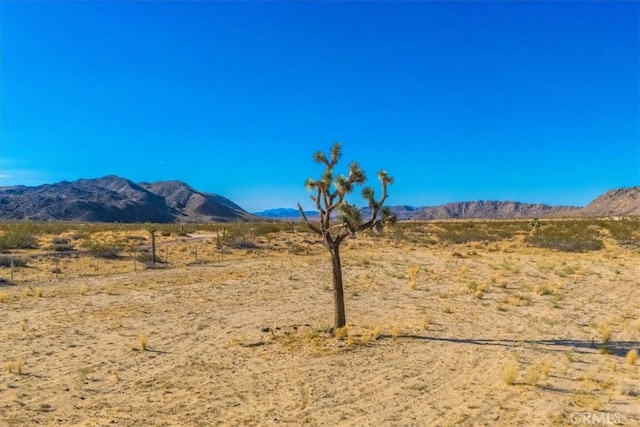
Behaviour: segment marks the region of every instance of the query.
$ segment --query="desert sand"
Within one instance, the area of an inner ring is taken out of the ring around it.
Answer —
[[[342,252],[348,329],[331,337],[333,310],[330,257],[324,247],[304,242],[310,234],[284,231],[256,240],[259,249],[218,251],[212,235],[159,239],[159,254],[168,260],[157,269],[144,269],[127,257],[111,260],[82,257],[67,257],[56,263],[49,257],[34,258],[27,267],[16,269],[14,284],[0,284],[0,425],[102,426],[107,425],[138,426],[344,425],[349,426],[509,426],[605,424],[640,425],[640,360],[632,364],[626,354],[640,344],[640,252],[607,239],[603,250],[583,253],[567,253],[527,246],[521,236],[503,241],[456,244],[410,242],[366,235],[345,241]],[[8,268],[1,268],[0,277],[9,277]]]

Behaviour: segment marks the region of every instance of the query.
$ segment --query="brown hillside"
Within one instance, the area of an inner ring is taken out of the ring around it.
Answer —
[[[609,191],[598,197],[584,208],[581,212],[584,216],[607,216],[611,215],[620,216],[633,216],[640,215],[640,186],[624,188]]]

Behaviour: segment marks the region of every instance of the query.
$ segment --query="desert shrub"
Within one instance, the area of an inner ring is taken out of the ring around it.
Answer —
[[[13,263],[14,267],[23,267],[27,265],[27,261],[23,258],[4,255],[0,257],[0,267],[4,267],[8,268],[11,267],[11,261],[13,258]]]
[[[603,229],[606,229],[614,240],[621,246],[631,248],[640,248],[640,218],[626,218],[619,220],[599,220],[595,221],[595,224]]]
[[[590,223],[585,221],[559,221],[545,224],[541,229],[538,235],[525,237],[525,242],[533,246],[567,252],[580,252],[595,251],[603,249],[604,245],[601,239],[601,233],[597,227],[590,226]]]
[[[228,246],[234,249],[259,249],[259,246],[250,240],[244,239],[235,239],[228,243]]]
[[[474,242],[493,242],[511,239],[518,235],[527,233],[529,230],[528,222],[519,220],[500,221],[490,220],[485,221],[471,220],[463,221],[448,221],[434,222],[432,233],[440,243],[449,244],[464,244]],[[420,231],[417,228],[414,232]]]
[[[71,240],[81,240],[86,239],[90,236],[89,235],[87,232],[83,231],[76,231],[70,236]]]
[[[480,224],[469,222],[460,223],[456,222],[450,223],[442,223],[438,224],[438,228],[435,233],[439,240],[444,243],[459,244],[482,241],[491,241],[493,240],[490,235]]]
[[[59,237],[55,237],[52,241],[51,249],[57,252],[63,252],[75,250],[74,249],[73,245],[71,245],[70,240],[65,238]]]
[[[258,245],[255,243],[256,233],[251,224],[241,223],[243,224],[229,224],[224,227],[224,231],[219,233],[222,239],[223,244],[234,249],[259,249]]]
[[[284,223],[256,223],[252,228],[253,234],[257,236],[262,236],[267,235],[273,233],[278,233],[287,229],[291,228]]]
[[[13,224],[4,228],[3,232],[0,236],[0,250],[19,249],[32,249],[37,247],[37,236],[35,228],[29,224],[21,225],[23,224]]]
[[[147,251],[143,251],[136,254],[136,260],[144,264],[152,265],[153,263],[153,256],[151,252]],[[160,256],[156,255],[155,263],[165,263],[165,259],[164,261]]]
[[[123,248],[113,243],[103,242],[87,242],[84,246],[85,250],[91,255],[95,257],[102,258],[118,258]]]

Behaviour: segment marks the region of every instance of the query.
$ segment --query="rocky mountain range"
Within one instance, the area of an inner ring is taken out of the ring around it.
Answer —
[[[510,201],[474,201],[449,203],[444,205],[415,207],[411,206],[389,206],[399,220],[465,219],[484,218],[502,219],[511,218],[524,218],[570,216],[640,216],[640,186],[612,190],[599,196],[585,207],[573,206],[552,206],[544,204],[533,204]],[[300,219],[297,209],[287,209],[281,208],[254,213],[260,216],[281,219]],[[305,214],[310,217],[318,215],[313,211],[309,211]],[[367,208],[363,208],[363,215],[366,219],[369,212]]]
[[[459,202],[436,206],[415,207],[411,206],[389,206],[399,220],[417,220],[483,218],[522,218],[545,217],[564,215],[577,215],[581,208],[576,206],[552,206],[541,204],[533,204],[505,201],[474,201],[470,202]],[[299,212],[295,209],[289,209],[280,208],[255,213],[256,215],[266,217],[291,220],[300,218]],[[318,211],[304,211],[308,217],[314,217],[318,215]],[[370,208],[362,208],[363,217],[367,218],[370,214]]]
[[[114,175],[93,179],[82,179],[71,182],[66,181],[32,187],[22,186],[0,187],[0,219],[48,221],[54,220],[133,223],[208,222],[243,221],[274,219],[300,219],[297,209],[281,208],[251,214],[227,198],[211,193],[201,192],[180,181],[143,182],[137,183]],[[564,216],[640,216],[640,186],[609,191],[584,207],[531,204],[508,201],[476,201],[451,203],[438,206],[390,206],[400,220],[412,220],[484,218],[522,218]],[[317,212],[310,211],[305,213],[310,217],[315,216]],[[368,212],[366,207],[363,213],[366,218]]]
[[[168,181],[149,183],[138,183],[116,176],[107,176],[95,179],[82,179],[71,182],[64,181],[59,183],[30,187],[22,186],[0,187],[0,219],[48,221],[55,220],[137,223],[148,222],[156,223],[230,221],[255,220],[259,219],[224,197],[215,194],[200,192],[180,181]]]
[[[601,195],[581,210],[581,214],[587,216],[640,216],[640,186],[625,188],[609,191]]]

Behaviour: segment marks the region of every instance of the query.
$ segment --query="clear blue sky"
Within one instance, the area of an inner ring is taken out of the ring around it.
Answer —
[[[224,195],[250,211],[276,207],[312,206],[302,182],[321,171],[312,161],[312,153],[342,141],[345,163],[357,159],[374,182],[377,169],[385,168],[396,178],[388,204],[430,205],[478,199],[584,205],[606,190],[640,184],[640,2],[589,1],[493,2],[159,2],[147,1],[25,2],[0,0],[0,185],[32,185],[115,174],[135,181],[182,180],[200,190]]]

